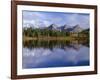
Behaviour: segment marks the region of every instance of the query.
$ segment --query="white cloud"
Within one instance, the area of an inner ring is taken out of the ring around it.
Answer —
[[[68,25],[73,26],[79,23],[78,18],[77,20],[78,15],[76,14],[72,14],[72,16],[68,16],[70,17],[66,16],[67,21],[66,21]]]
[[[56,14],[58,15],[51,13],[42,12],[38,12],[32,11],[34,12],[25,11],[23,14],[23,25],[26,25],[26,23],[29,24],[35,25],[36,29],[37,28],[45,26],[45,27],[50,25],[51,24],[55,24],[61,26],[66,24],[72,26],[76,26],[74,25],[79,24],[81,27],[86,28],[88,27],[89,29],[89,16],[88,15],[75,13],[74,15],[74,13],[58,14],[60,15]]]
[[[50,25],[51,23],[48,21],[44,20],[43,23],[44,23],[46,27]]]

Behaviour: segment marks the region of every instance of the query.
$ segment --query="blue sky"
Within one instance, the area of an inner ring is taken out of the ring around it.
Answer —
[[[62,12],[45,12],[41,11],[43,12],[39,11],[23,11],[23,27],[27,25],[33,25],[37,28],[46,26],[46,27],[52,24],[57,24],[55,25],[61,26],[66,24],[70,26],[74,26],[78,24],[81,26],[79,27],[85,28],[85,29],[90,27],[89,24],[90,26],[89,21],[90,21],[89,18],[90,17],[89,14],[85,13],[70,13],[64,12],[66,13]]]

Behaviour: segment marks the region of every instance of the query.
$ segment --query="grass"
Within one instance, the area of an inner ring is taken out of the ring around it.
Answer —
[[[64,37],[28,37],[24,36],[23,39],[24,41],[31,40],[74,40],[81,39],[83,38],[75,37],[70,37],[72,36]]]

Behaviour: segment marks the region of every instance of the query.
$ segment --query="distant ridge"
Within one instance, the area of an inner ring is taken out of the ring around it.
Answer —
[[[62,31],[69,32],[73,32],[77,33],[82,31],[86,29],[81,28],[79,24],[78,24],[74,26],[70,26],[66,24],[62,26],[59,26],[55,24],[52,24],[47,27],[46,26],[42,27],[38,27],[37,29],[43,29],[41,30],[45,29],[58,31]],[[26,29],[31,27],[31,28],[35,29],[35,28],[34,24],[32,27],[32,25],[28,25],[28,28],[27,26],[23,28],[27,28]]]

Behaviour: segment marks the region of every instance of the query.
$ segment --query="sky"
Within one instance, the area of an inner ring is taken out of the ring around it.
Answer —
[[[90,26],[89,21],[90,21],[89,18],[90,20],[89,16],[90,17],[88,13],[75,13],[61,12],[49,12],[45,11],[47,12],[43,11],[24,11],[22,12],[23,18],[23,27],[33,26],[33,24],[35,28],[45,27],[43,26],[47,27],[52,24],[56,24],[58,27],[61,26],[65,25],[65,24],[70,26],[74,26],[78,24],[79,25],[81,26],[79,27],[86,29],[90,27],[89,24]]]

